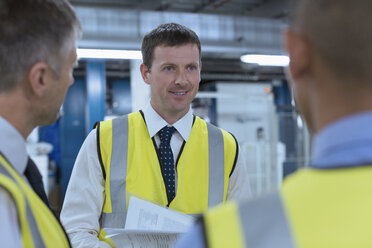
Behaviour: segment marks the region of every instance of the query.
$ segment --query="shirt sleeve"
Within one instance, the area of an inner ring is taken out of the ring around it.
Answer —
[[[175,248],[191,248],[189,247],[198,248],[206,248],[205,239],[203,230],[203,226],[201,222],[197,222],[197,224],[192,227],[191,227],[189,231],[182,235],[176,243]]]
[[[1,246],[4,247],[15,248],[19,248],[23,247],[20,232],[19,222],[15,204],[12,199],[7,192],[0,188],[0,234]]]
[[[102,173],[97,153],[97,147],[96,130],[94,129],[89,134],[83,144],[76,159],[66,193],[63,206],[61,213],[61,221],[64,226],[66,231],[69,236],[71,243],[74,248],[92,247],[111,248],[108,244],[102,241],[99,241],[98,236],[100,228],[99,219],[101,215],[104,199],[104,186],[105,182]]]
[[[233,200],[240,201],[248,199],[252,196],[249,180],[245,161],[243,157],[241,152],[239,152],[237,161],[236,166],[229,180],[229,182],[227,194],[227,200]],[[240,147],[239,146],[239,151],[241,151]]]

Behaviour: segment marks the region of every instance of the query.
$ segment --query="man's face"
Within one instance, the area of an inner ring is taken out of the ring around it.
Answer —
[[[46,97],[45,102],[48,107],[44,109],[43,114],[43,118],[46,124],[51,124],[57,119],[58,113],[63,102],[65,98],[68,88],[72,85],[74,81],[73,74],[73,70],[76,65],[77,56],[76,53],[75,41],[73,40],[69,46],[68,52],[69,51],[67,59],[65,60],[60,69],[59,76],[57,79],[52,69],[50,67],[50,72],[48,75],[48,77],[51,82],[48,96]]]
[[[194,98],[199,88],[200,76],[200,57],[198,48],[196,44],[184,44],[186,45],[174,46],[159,46],[154,49],[154,55],[152,65],[145,75],[142,73],[146,83],[150,85],[151,93],[151,105],[163,118],[172,117],[181,117],[186,114],[190,107],[190,103]]]

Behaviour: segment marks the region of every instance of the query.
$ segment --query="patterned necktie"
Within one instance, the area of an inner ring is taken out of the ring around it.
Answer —
[[[175,195],[175,177],[174,160],[172,151],[170,145],[170,140],[175,129],[174,127],[168,127],[166,126],[159,131],[160,143],[159,149],[160,155],[160,161],[163,169],[162,171],[166,186],[167,191],[168,201],[169,203],[174,199]]]
[[[49,208],[49,203],[45,192],[42,180],[42,177],[37,167],[30,157],[28,161],[25,172],[24,173],[34,191]]]

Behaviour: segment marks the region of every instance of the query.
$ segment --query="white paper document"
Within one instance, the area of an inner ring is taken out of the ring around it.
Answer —
[[[141,199],[135,197],[131,197],[130,199],[126,221],[125,225],[125,229],[148,230],[153,230],[165,232],[177,232],[181,233],[186,231],[192,225],[194,221],[194,217],[164,207]]]
[[[156,231],[146,231],[119,229],[114,229],[106,228],[105,230],[108,234],[106,237],[111,239],[115,244],[117,248],[128,248],[126,247],[135,248],[172,248],[174,245],[180,233],[167,233]]]
[[[125,229],[117,229],[105,228],[105,230],[108,235],[105,237],[110,237],[112,241],[116,244],[117,248],[126,247],[136,248],[137,247],[150,247],[169,248],[173,246],[178,236],[188,230],[194,222],[195,218],[191,216],[184,214],[144,200],[131,196],[130,198],[125,225]]]

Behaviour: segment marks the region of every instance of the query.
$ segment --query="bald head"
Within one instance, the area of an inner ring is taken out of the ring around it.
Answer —
[[[290,28],[295,31],[304,35],[314,47],[332,72],[342,77],[366,80],[372,79],[372,71],[371,67],[372,55],[372,30],[371,25],[372,21],[371,0],[293,0],[294,4],[291,17]]]

